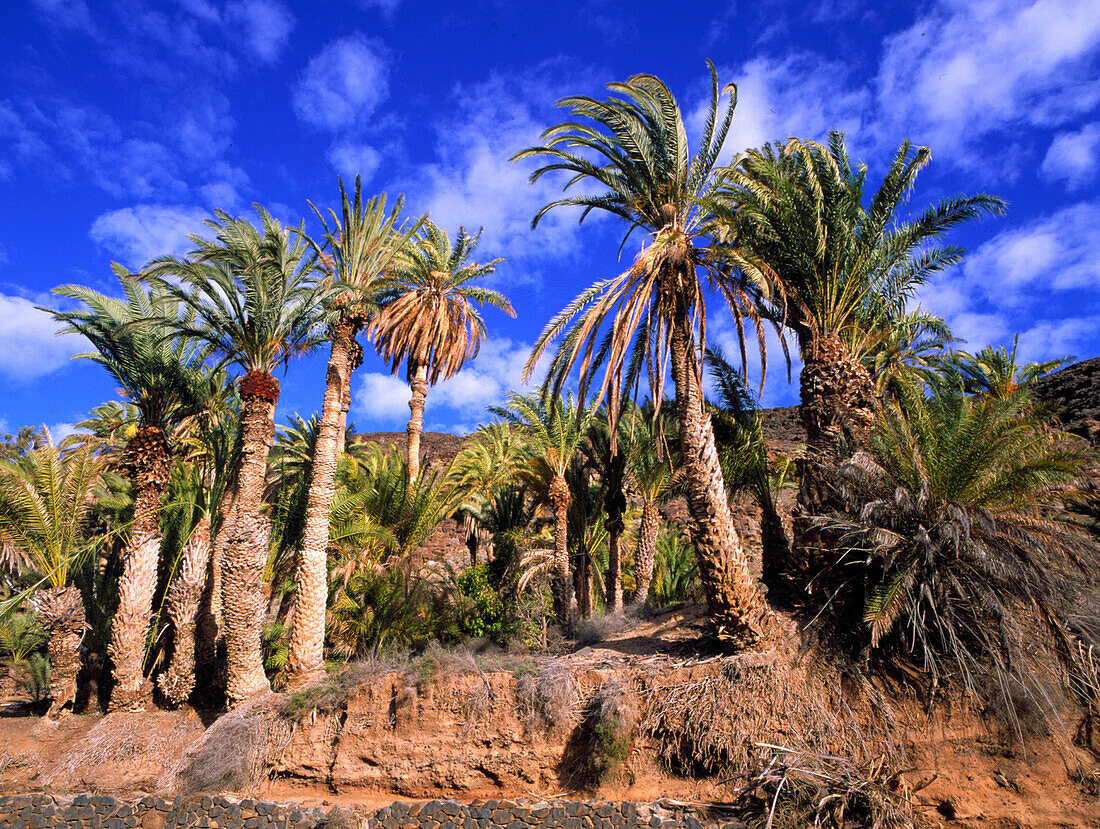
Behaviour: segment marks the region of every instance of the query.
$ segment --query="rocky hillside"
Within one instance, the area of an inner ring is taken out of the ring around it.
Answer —
[[[1088,438],[1095,443],[1100,435],[1100,357],[1095,357],[1072,365],[1041,378],[1035,382],[1035,393],[1038,398],[1051,404],[1067,430]]]

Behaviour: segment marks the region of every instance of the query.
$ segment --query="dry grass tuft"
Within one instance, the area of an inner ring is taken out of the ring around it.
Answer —
[[[188,745],[201,734],[198,723],[185,722],[170,713],[146,712],[138,714],[120,712],[107,715],[85,734],[59,761],[47,779],[49,785],[65,786],[67,782],[79,783],[83,776],[90,776],[93,770],[106,766],[132,765],[137,772],[155,780],[179,759]]]
[[[208,728],[203,737],[184,754],[174,768],[165,775],[162,787],[182,793],[209,792],[243,792],[257,789],[267,777],[275,759],[289,744],[294,728],[280,712],[276,695],[265,695],[224,715]]]
[[[674,772],[694,776],[708,776],[726,773],[743,774],[758,767],[762,755],[757,743],[781,745],[796,751],[851,757],[857,765],[885,754],[892,766],[901,759],[891,707],[880,691],[855,670],[845,673],[823,658],[808,654],[797,660],[782,653],[744,654],[683,669],[675,674],[643,679],[642,698],[646,701],[641,729],[657,741],[660,759]]]
[[[884,757],[859,765],[839,757],[807,753],[759,743],[757,747],[770,753],[768,760],[739,790],[735,806],[740,817],[753,829],[802,829],[810,826],[825,829],[845,829],[856,826],[878,829],[914,829],[925,824],[918,820],[906,782],[901,775],[887,771]]]
[[[569,731],[581,721],[581,701],[578,685],[568,664],[562,659],[549,658],[536,660],[536,669],[515,677],[515,695],[521,719],[529,736],[538,731],[549,733]]]

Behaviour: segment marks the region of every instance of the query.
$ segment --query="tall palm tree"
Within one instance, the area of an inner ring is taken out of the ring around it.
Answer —
[[[800,380],[803,416],[811,449],[835,452],[844,433],[855,443],[874,420],[878,400],[874,383],[858,356],[868,338],[880,338],[906,311],[907,301],[931,275],[962,260],[965,250],[953,245],[930,247],[954,227],[985,214],[1003,214],[1005,201],[985,194],[944,199],[929,206],[911,221],[901,221],[897,214],[912,191],[918,174],[931,158],[928,147],[912,148],[908,141],[901,143],[880,186],[866,199],[867,165],[853,165],[841,133],[833,130],[826,145],[798,139],[745,152],[723,174],[724,183],[712,204],[733,260],[743,272],[768,289],[758,295],[763,316],[794,331],[804,363]]]
[[[328,585],[327,550],[338,457],[343,448],[346,423],[346,402],[350,397],[350,375],[362,360],[362,350],[355,337],[378,310],[387,281],[384,273],[391,268],[419,224],[407,229],[399,222],[404,199],[399,197],[393,210],[387,213],[385,193],[363,203],[361,181],[357,175],[354,198],[350,200],[340,180],[341,215],[330,209],[331,226],[322,212],[313,207],[324,228],[323,243],[309,242],[326,266],[331,291],[324,304],[331,347],[323,403],[315,440],[305,520],[302,530],[294,613],[286,666],[287,681],[291,685],[299,684],[324,671],[323,653]]]
[[[607,398],[612,422],[617,421],[620,394],[636,390],[642,367],[646,367],[652,398],[662,400],[666,375],[671,368],[694,544],[708,605],[719,627],[747,644],[763,639],[770,615],[753,578],[728,505],[702,389],[701,351],[706,342],[707,286],[720,293],[741,331],[746,316],[754,322],[760,344],[764,342],[752,302],[756,287],[730,269],[728,252],[709,235],[713,217],[705,206],[715,187],[714,166],[733,117],[736,91],[732,84],[724,88],[735,96],[718,122],[720,94],[716,75],[711,65],[711,99],[700,152],[692,158],[680,108],[664,82],[648,74],[608,86],[618,96],[601,101],[575,95],[558,101],[579,119],[551,127],[543,135],[546,144],[518,152],[514,158],[545,157],[550,160],[532,174],[532,181],[556,169],[571,172],[567,187],[581,180],[599,186],[599,192],[564,198],[543,207],[534,217],[533,226],[552,208],[568,205],[582,206],[581,220],[595,209],[611,213],[647,236],[644,247],[627,272],[587,288],[548,324],[536,343],[525,369],[529,376],[554,339],[564,337],[547,377],[548,391],[560,390],[578,361],[583,398],[599,366],[605,367],[594,402]]]
[[[554,553],[550,571],[555,615],[561,625],[567,627],[572,624],[575,607],[575,596],[571,586],[568,545],[568,522],[571,494],[566,475],[586,437],[596,410],[580,406],[577,414],[570,411],[576,405],[571,395],[567,400],[555,399],[548,406],[537,395],[525,396],[510,391],[505,407],[490,407],[489,412],[501,417],[521,430],[527,452],[527,459],[517,474],[535,496],[550,506],[554,516]]]
[[[103,471],[103,460],[86,447],[65,454],[55,446],[47,433],[45,442],[18,460],[0,463],[0,546],[12,551],[41,578],[39,585],[49,585],[34,597],[38,616],[49,637],[51,716],[75,699],[77,673],[80,666],[79,650],[85,627],[85,617],[80,591],[71,584],[74,571],[91,549],[93,542],[86,537],[87,523],[93,503],[93,494]]]
[[[125,299],[119,300],[82,286],[68,285],[54,289],[54,293],[79,301],[83,306],[80,310],[50,312],[66,325],[63,331],[81,334],[96,350],[76,355],[100,364],[116,382],[122,395],[139,411],[137,430],[127,442],[120,465],[129,473],[134,504],[127,542],[122,553],[122,571],[118,587],[119,604],[112,621],[108,654],[113,670],[114,685],[110,705],[112,710],[142,710],[151,699],[151,685],[144,679],[144,662],[158,568],[161,541],[160,509],[172,462],[171,432],[198,411],[202,405],[203,355],[193,345],[174,335],[173,324],[179,315],[179,302],[161,287],[144,288],[135,276],[116,263],[113,268],[120,281]]]
[[[425,219],[415,244],[409,247],[393,274],[397,297],[388,303],[370,326],[370,334],[383,358],[389,361],[394,374],[404,363],[412,392],[410,403],[411,416],[407,429],[407,461],[411,478],[419,476],[419,447],[427,389],[438,381],[450,378],[469,360],[476,356],[487,334],[477,306],[491,305],[514,317],[515,312],[508,300],[498,292],[470,283],[494,272],[498,259],[482,264],[468,261],[481,234],[470,235],[461,227],[453,245],[446,231]]]
[[[274,434],[274,415],[280,387],[272,372],[319,343],[318,309],[325,290],[315,279],[317,263],[302,231],[285,228],[259,205],[255,205],[263,228],[219,210],[207,224],[215,234],[214,240],[191,236],[196,247],[187,258],[165,257],[154,260],[145,271],[149,278],[157,280],[194,311],[195,321],[180,325],[180,332],[204,342],[217,355],[245,372],[237,384],[241,400],[237,473],[222,508],[222,520],[215,542],[215,572],[220,573],[221,610],[227,659],[226,694],[235,703],[269,688],[260,652],[264,605],[262,576],[266,559],[268,525],[262,511],[266,460]],[[179,277],[187,288],[177,287],[163,280],[169,276]]]

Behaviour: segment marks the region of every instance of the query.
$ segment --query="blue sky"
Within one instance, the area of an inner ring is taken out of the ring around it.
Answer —
[[[512,299],[518,319],[487,310],[490,337],[475,362],[428,394],[427,428],[467,430],[516,384],[530,344],[548,318],[584,286],[622,270],[615,256],[622,229],[609,219],[576,224],[576,215],[560,210],[531,232],[530,216],[558,193],[555,182],[525,183],[530,168],[506,160],[561,116],[552,103],[565,94],[603,95],[603,83],[649,71],[669,83],[693,125],[702,122],[709,58],[740,91],[727,153],[791,135],[815,138],[838,126],[875,179],[903,138],[931,146],[933,162],[922,174],[910,207],[955,193],[994,192],[1011,202],[1007,216],[972,225],[952,237],[972,251],[966,263],[940,278],[921,295],[925,307],[946,317],[971,348],[1019,339],[1026,359],[1100,354],[1100,5],[1093,0],[947,0],[896,4],[828,0],[819,4],[722,2],[657,3],[362,0],[305,4],[282,0],[11,0],[0,39],[0,431],[43,422],[60,434],[116,392],[102,370],[70,356],[83,348],[78,337],[54,337],[54,324],[34,305],[58,305],[49,289],[70,281],[118,292],[108,265],[114,259],[134,269],[156,254],[187,251],[187,237],[216,206],[242,215],[258,200],[286,222],[309,217],[308,199],[321,206],[335,204],[336,177],[361,173],[370,192],[406,193],[409,215],[429,211],[438,225],[484,229],[478,258],[505,257],[492,284]],[[408,388],[370,351],[353,381],[352,417],[362,431],[404,428]],[[278,417],[320,406],[325,354],[291,364]],[[773,357],[764,403],[792,404],[798,396]],[[721,343],[732,344],[729,321],[715,309],[708,324]]]

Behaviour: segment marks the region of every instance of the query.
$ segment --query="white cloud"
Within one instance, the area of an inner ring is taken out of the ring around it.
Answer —
[[[83,434],[87,433],[87,430],[79,429],[75,422],[57,422],[47,427],[54,443],[56,444],[79,432]]]
[[[360,418],[368,418],[373,422],[394,425],[408,419],[409,413],[408,403],[411,393],[409,385],[397,376],[373,372],[360,375],[357,393],[353,393],[352,406],[354,414]],[[368,424],[361,424],[359,428],[366,428]]]
[[[380,164],[380,156],[377,150],[367,145],[347,142],[335,144],[329,151],[328,157],[331,164],[345,180],[354,181],[356,175],[361,176],[364,182],[370,181]]]
[[[868,116],[872,95],[870,89],[845,89],[844,83],[849,73],[844,64],[828,61],[816,55],[801,53],[779,59],[763,57],[751,60],[736,69],[719,69],[720,85],[732,80],[737,85],[738,101],[721,159],[722,164],[734,153],[761,146],[768,141],[783,141],[792,136],[821,139],[834,127],[852,136],[857,135]],[[710,102],[708,88],[707,95],[687,116],[695,137],[702,132]],[[723,113],[729,98],[725,96],[720,102],[719,114]]]
[[[1009,341],[1014,332],[1020,331],[1020,356],[1027,361],[1095,351],[1095,336],[1100,327],[1100,318],[1081,314],[1081,310],[1090,310],[1100,298],[1100,202],[1080,202],[1021,226],[1003,231],[980,246],[959,268],[939,276],[922,290],[920,298],[924,309],[944,317],[969,351],[991,344]],[[1060,312],[1076,316],[1054,319]]]
[[[371,115],[388,94],[388,68],[379,47],[360,35],[353,35],[330,42],[309,63],[293,91],[293,106],[300,119],[318,129],[335,132],[351,126]]]
[[[1100,49],[1100,5],[1091,0],[944,0],[907,30],[887,38],[878,79],[883,128],[928,145],[961,166],[973,166],[982,162],[982,154],[966,151],[988,134],[1015,125],[1056,126],[1096,105],[1100,98],[1100,83],[1095,76],[1092,60]],[[1006,151],[1002,145],[997,151],[1001,169]]]
[[[210,216],[207,212],[195,207],[144,204],[125,208],[101,215],[93,223],[89,231],[90,238],[105,248],[130,268],[139,268],[152,258],[161,255],[186,253],[192,246],[186,234],[205,232],[203,221]]]
[[[1084,202],[1072,205],[1022,227],[1002,232],[983,244],[968,258],[963,267],[963,277],[970,285],[980,288],[988,300],[1001,308],[1035,304],[1034,288],[1057,291],[1100,287],[1100,202]]]
[[[1042,171],[1053,179],[1064,181],[1070,189],[1077,189],[1095,179],[1100,161],[1100,124],[1093,123],[1087,125],[1078,131],[1063,132],[1054,138],[1042,164]]]
[[[242,32],[244,43],[253,56],[266,63],[272,63],[278,58],[286,44],[294,24],[294,18],[283,4],[272,0],[237,0],[226,5],[226,20],[234,30]]]
[[[1069,356],[1073,356],[1080,359],[1094,356],[1096,337],[1100,329],[1100,316],[1093,316],[1042,321],[1019,335],[1018,358],[1021,362],[1041,361]]]
[[[432,411],[433,423],[447,420],[438,410],[446,409],[455,414],[448,429],[454,429],[456,422],[466,426],[470,423],[487,420],[486,407],[504,403],[508,390],[527,392],[541,382],[545,369],[545,360],[538,366],[531,383],[524,385],[521,381],[523,367],[530,353],[530,344],[505,338],[489,338],[484,342],[478,355],[453,377],[430,388],[425,408]],[[411,393],[402,371],[396,376],[376,372],[362,375],[357,392],[353,398],[353,407],[357,417],[368,418],[394,425],[407,422],[409,414],[408,403]]]
[[[506,255],[509,260],[537,257],[541,260],[562,256],[578,250],[578,211],[566,208],[548,212],[533,233],[530,226],[533,216],[543,206],[562,197],[562,179],[547,175],[531,185],[527,179],[539,160],[512,163],[508,159],[519,150],[541,143],[538,136],[551,123],[535,114],[540,108],[551,114],[550,104],[566,92],[586,88],[578,79],[565,77],[570,71],[557,64],[544,64],[524,77],[494,77],[477,85],[456,87],[453,95],[459,111],[446,114],[436,126],[436,162],[422,166],[404,191],[420,195],[414,207],[429,211],[434,222],[453,231],[460,225],[472,231],[485,227],[480,247],[486,257]],[[505,262],[510,283],[535,277],[528,263],[514,268]],[[588,221],[599,221],[595,212]]]
[[[58,325],[49,314],[36,308],[34,303],[22,297],[0,294],[0,374],[16,380],[27,380],[50,373],[63,365],[76,353],[82,350],[82,340],[75,336],[57,336]]]

